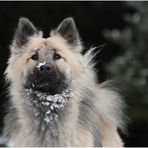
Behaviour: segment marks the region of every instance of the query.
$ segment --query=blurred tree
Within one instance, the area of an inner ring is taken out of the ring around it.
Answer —
[[[108,72],[109,77],[116,79],[116,80],[124,83],[126,88],[126,90],[125,97],[130,105],[130,117],[132,121],[132,126],[136,126],[143,130],[148,130],[148,8],[148,3],[146,2],[128,2],[128,4],[133,6],[136,10],[136,12],[132,14],[126,14],[124,15],[126,22],[127,20],[127,25],[124,30],[113,29],[112,31],[106,30],[104,31],[104,35],[109,41],[119,45],[119,47],[123,49],[124,53],[118,56],[110,63],[106,66],[107,74]],[[147,134],[145,138],[148,138]],[[146,139],[144,140],[147,141]]]

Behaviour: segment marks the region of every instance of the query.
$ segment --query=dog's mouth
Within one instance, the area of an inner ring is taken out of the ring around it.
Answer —
[[[35,91],[39,91],[39,92],[48,94],[49,95],[53,95],[57,94],[62,93],[62,91],[66,89],[68,86],[65,82],[61,80],[57,81],[55,81],[51,79],[46,78],[44,79],[43,79],[39,81],[33,81],[31,82],[29,87],[27,88],[30,88]]]
[[[41,72],[37,69],[36,69],[32,72],[34,73],[29,74],[28,77],[27,82],[25,86],[26,89],[31,89],[35,91],[39,91],[39,92],[48,94],[49,95],[53,95],[62,93],[62,92],[68,88],[68,84],[67,82],[64,74],[60,72],[57,73],[57,71],[52,71],[49,73],[43,73]]]

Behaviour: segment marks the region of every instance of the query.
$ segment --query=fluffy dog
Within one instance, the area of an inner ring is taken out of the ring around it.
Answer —
[[[42,32],[37,30],[35,26],[26,18],[20,18],[11,47],[11,53],[5,73],[6,77],[6,81],[10,84],[9,89],[9,93],[11,100],[11,107],[9,107],[9,113],[5,119],[5,127],[4,134],[10,138],[10,142],[15,146],[94,146],[122,146],[123,143],[117,131],[117,128],[124,129],[124,113],[123,115],[124,104],[119,94],[114,91],[109,82],[105,82],[99,85],[97,82],[92,60],[94,56],[92,53],[93,49],[89,50],[86,54],[82,55],[81,53],[83,48],[76,26],[72,18],[67,18],[54,30],[52,30],[49,38],[43,38]]]

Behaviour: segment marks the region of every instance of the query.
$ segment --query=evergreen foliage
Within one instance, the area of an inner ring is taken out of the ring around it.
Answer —
[[[125,97],[129,103],[130,105],[130,112],[131,120],[136,124],[139,126],[143,124],[143,123],[148,125],[148,8],[148,3],[146,2],[129,2],[127,3],[136,9],[136,11],[132,14],[126,14],[124,15],[125,19],[127,22],[127,26],[122,30],[115,29],[111,30],[112,31],[107,30],[104,32],[104,36],[110,41],[119,46],[124,52],[115,58],[114,59],[111,63],[109,63],[106,67],[107,72],[110,78],[113,78],[125,84],[126,91],[125,92]]]

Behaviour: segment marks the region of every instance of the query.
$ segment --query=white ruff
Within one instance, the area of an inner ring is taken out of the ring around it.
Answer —
[[[22,96],[23,96],[23,101],[25,101],[30,107],[30,104],[33,108],[33,112],[36,117],[38,117],[40,115],[40,111],[44,112],[45,118],[44,116],[44,121],[47,123],[51,123],[53,119],[56,120],[57,120],[58,116],[57,111],[64,110],[64,108],[68,103],[73,96],[74,95],[72,90],[71,89],[67,89],[62,92],[61,94],[49,95],[48,94],[37,91],[35,91],[32,89],[25,89]]]

